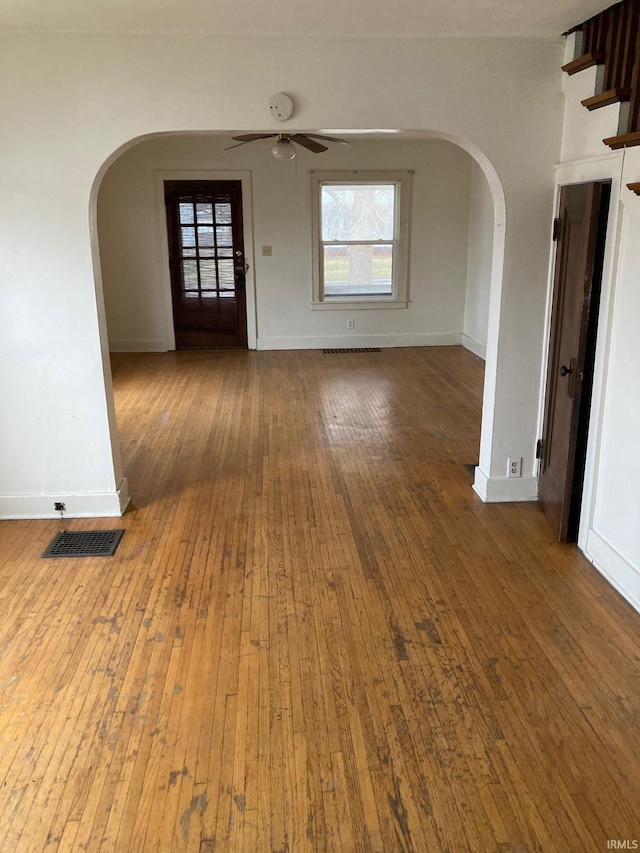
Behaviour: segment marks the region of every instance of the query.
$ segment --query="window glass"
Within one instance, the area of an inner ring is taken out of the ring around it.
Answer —
[[[235,288],[234,279],[234,264],[232,260],[219,260],[218,264],[219,270],[219,286],[221,290],[231,290]]]
[[[196,208],[197,222],[205,224],[213,223],[213,205],[210,203],[197,203]]]
[[[196,244],[195,239],[195,227],[182,227],[182,247],[195,247]]]
[[[394,236],[395,204],[395,185],[338,185],[324,184],[322,188],[321,197],[322,219],[322,237],[323,241],[342,240],[391,240]]]
[[[213,227],[206,227],[199,227],[198,232],[198,243],[200,247],[214,247],[214,232]]]
[[[217,224],[231,224],[231,204],[225,203],[217,203],[215,207],[216,207],[216,220]]]
[[[192,224],[194,220],[193,203],[181,202],[179,205],[179,216],[181,224]]]
[[[392,295],[393,248],[392,244],[363,245],[325,244],[324,249],[324,296],[341,295],[361,295],[365,294]]]
[[[225,227],[217,227],[216,232],[216,237],[217,245],[221,247],[228,247],[232,246],[232,231],[231,227]]]
[[[198,268],[197,261],[184,260],[183,263],[183,272],[184,290],[189,291],[198,291]]]
[[[217,288],[217,282],[216,265],[215,260],[201,260],[200,265],[201,287],[204,290],[212,290]]]

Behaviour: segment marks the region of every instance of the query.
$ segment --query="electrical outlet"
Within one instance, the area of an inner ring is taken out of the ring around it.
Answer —
[[[54,511],[59,512],[62,516],[62,513],[64,513],[66,509],[66,504],[63,502],[54,502]]]
[[[348,319],[347,320],[347,329],[354,329],[354,319],[350,318]]]
[[[273,256],[272,255],[272,246],[270,245],[265,245],[263,246],[262,247],[262,256],[269,257]]]
[[[512,457],[508,459],[508,471],[507,478],[516,478],[521,477],[522,461],[522,457]]]

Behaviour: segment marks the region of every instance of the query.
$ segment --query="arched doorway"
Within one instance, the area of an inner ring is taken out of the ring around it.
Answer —
[[[497,173],[486,157],[471,143],[445,134],[412,132],[381,138],[372,133],[352,135],[347,166],[363,163],[368,169],[397,160],[400,145],[412,156],[435,155],[436,166],[415,196],[426,210],[424,225],[413,223],[417,257],[412,264],[423,263],[428,287],[413,286],[411,311],[422,310],[421,319],[402,328],[397,312],[390,313],[394,332],[384,330],[381,312],[358,313],[349,336],[337,323],[345,320],[335,312],[310,313],[307,290],[309,253],[305,220],[309,207],[309,169],[327,162],[309,156],[305,162],[280,163],[256,146],[226,153],[228,134],[156,134],[132,141],[111,156],[96,179],[92,196],[94,258],[99,256],[97,281],[101,291],[104,278],[104,346],[121,351],[163,351],[174,349],[163,193],[164,180],[236,177],[243,181],[243,194],[250,211],[245,239],[250,272],[248,278],[249,348],[278,349],[325,346],[328,340],[380,342],[385,346],[459,342],[486,359],[482,436],[475,488],[484,499],[483,482],[490,467],[504,245],[504,197]],[[464,228],[459,228],[463,203],[466,207]],[[461,276],[459,261],[463,253],[466,266]],[[465,232],[462,251],[460,233]]]

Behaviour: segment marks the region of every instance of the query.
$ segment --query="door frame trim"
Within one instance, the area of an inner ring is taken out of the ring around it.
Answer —
[[[619,200],[622,181],[623,153],[617,152],[601,156],[557,165],[555,177],[553,215],[557,215],[561,187],[572,184],[611,181],[611,198],[608,217],[602,275],[591,403],[581,511],[578,529],[577,546],[586,553],[589,533],[593,526],[597,493],[597,483],[606,389],[606,381],[611,343],[612,316],[617,247],[620,222]],[[544,330],[545,351],[540,374],[540,395],[538,415],[538,436],[542,435],[545,405],[547,368],[549,357],[551,315],[557,243],[552,243],[549,262]]]
[[[172,169],[172,170],[153,170],[155,220],[153,224],[155,249],[153,254],[157,264],[155,272],[157,280],[162,288],[165,313],[165,344],[167,350],[176,350],[169,259],[169,249],[164,185],[164,181],[241,181],[242,188],[243,232],[245,259],[249,265],[245,280],[247,326],[247,349],[257,349],[257,314],[256,291],[254,272],[255,268],[252,199],[252,174],[250,170],[206,170]]]

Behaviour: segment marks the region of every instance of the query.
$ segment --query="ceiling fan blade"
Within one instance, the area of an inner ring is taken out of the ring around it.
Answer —
[[[274,133],[265,134],[253,133],[248,134],[233,136],[232,139],[238,141],[247,142],[262,139],[275,137],[280,134]]]
[[[319,153],[328,150],[327,146],[323,145],[303,134],[295,134],[291,136],[291,141],[315,153]]]
[[[245,141],[234,144],[235,145],[225,147],[223,150],[230,150],[237,147],[248,144],[255,140],[245,140]]]
[[[225,148],[224,150],[229,150],[246,144],[250,142],[262,139],[271,138],[278,136],[278,134],[246,134],[232,137],[232,139],[237,140],[237,144]]]
[[[321,135],[308,133],[303,135],[314,139],[330,141],[331,142],[335,142],[340,144],[349,145],[349,143],[347,140],[335,137],[325,135]]]

